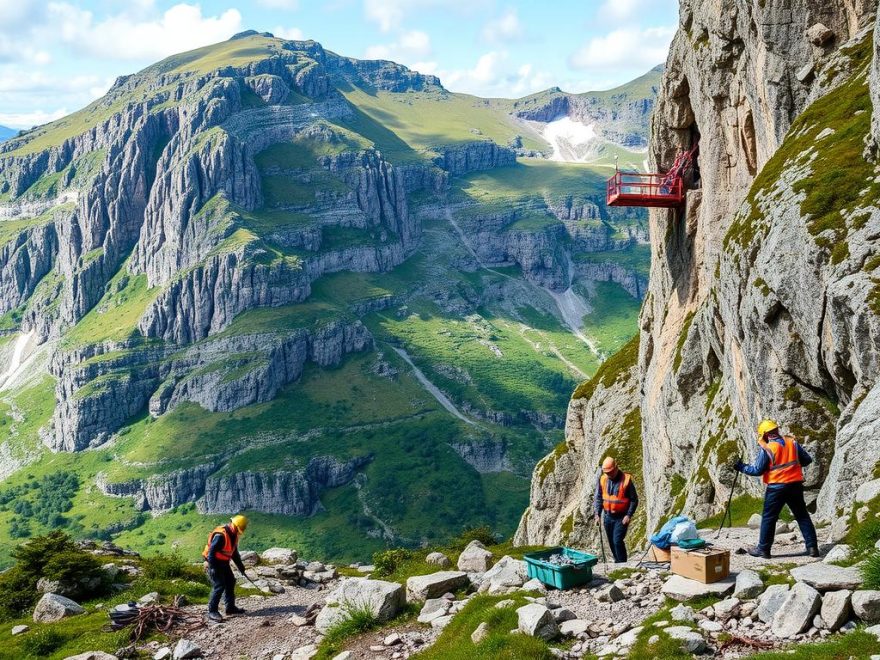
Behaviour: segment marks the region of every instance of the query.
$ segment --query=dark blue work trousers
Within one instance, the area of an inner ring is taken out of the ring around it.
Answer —
[[[757,550],[769,552],[774,541],[776,524],[783,506],[787,505],[798,524],[807,549],[817,546],[817,538],[816,531],[805,503],[803,483],[793,483],[780,485],[769,486],[765,493],[759,541]]]
[[[610,550],[615,562],[619,563],[626,562],[628,557],[624,540],[629,526],[623,524],[623,519],[626,514],[612,514],[604,511],[603,519],[604,523],[604,527],[608,541]]]

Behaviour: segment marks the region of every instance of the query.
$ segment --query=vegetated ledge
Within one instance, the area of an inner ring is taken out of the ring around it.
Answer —
[[[604,388],[610,388],[630,369],[636,365],[638,359],[639,345],[639,335],[637,334],[623,346],[620,350],[605,361],[600,367],[592,378],[580,384],[575,390],[572,396],[572,400],[581,399],[590,399],[600,383]]]

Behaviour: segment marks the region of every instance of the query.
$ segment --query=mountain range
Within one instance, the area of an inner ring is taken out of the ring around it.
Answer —
[[[527,500],[531,467],[561,436],[569,392],[633,334],[649,271],[645,212],[605,207],[604,182],[615,159],[632,168],[644,161],[649,117],[661,69],[608,93],[567,94],[555,89],[519,100],[485,99],[449,92],[438,80],[390,62],[353,60],[327,51],[314,41],[288,41],[249,31],[219,44],[184,53],[117,80],[108,94],[75,114],[23,133],[0,146],[0,292],[3,424],[0,428],[0,494],[17,493],[25,502],[0,527],[3,543],[59,525],[79,536],[107,536],[138,549],[173,541],[195,552],[206,526],[239,509],[253,513],[256,546],[286,541],[330,558],[363,559],[379,547],[437,542],[476,524],[510,535]]]

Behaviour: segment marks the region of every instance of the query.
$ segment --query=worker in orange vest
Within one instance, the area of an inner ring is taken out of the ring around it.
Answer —
[[[638,505],[638,495],[631,475],[619,469],[614,458],[606,456],[602,465],[602,473],[598,481],[594,498],[595,519],[597,525],[601,524],[604,515],[604,528],[615,563],[627,562],[627,552],[624,540],[630,523]]]
[[[758,428],[758,438],[759,450],[754,464],[747,465],[738,460],[733,469],[750,476],[762,476],[766,487],[758,546],[748,550],[749,555],[770,559],[770,551],[774,540],[776,524],[783,506],[787,505],[798,523],[809,557],[820,557],[815,527],[807,510],[804,495],[804,480],[803,467],[813,463],[812,456],[791,436],[781,436],[777,422],[763,419]]]
[[[248,524],[248,519],[240,514],[232,517],[229,523],[216,527],[209,535],[203,554],[206,569],[212,582],[212,588],[208,605],[208,617],[211,621],[220,622],[223,618],[218,611],[221,594],[225,602],[226,615],[243,614],[245,610],[236,606],[234,590],[236,581],[229,562],[234,562],[241,573],[247,577],[238,549],[238,543]]]

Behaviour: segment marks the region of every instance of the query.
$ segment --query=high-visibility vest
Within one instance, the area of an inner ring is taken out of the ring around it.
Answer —
[[[798,483],[804,481],[803,470],[798,458],[798,448],[795,438],[791,436],[783,436],[783,444],[773,441],[768,443],[763,440],[758,440],[761,447],[768,452],[770,459],[770,465],[763,475],[763,483],[768,484],[777,484]]]
[[[203,552],[203,557],[208,560],[210,552],[210,547],[216,534],[222,535],[224,539],[223,547],[219,551],[215,553],[216,558],[225,561],[231,561],[234,554],[237,548],[238,539],[238,535],[230,531],[226,525],[216,527],[209,535],[207,543]]]
[[[604,511],[612,514],[626,513],[629,508],[631,500],[626,496],[626,491],[631,481],[631,475],[624,472],[616,495],[610,494],[610,485],[613,481],[604,474],[600,476],[600,485],[602,494],[603,506]]]

